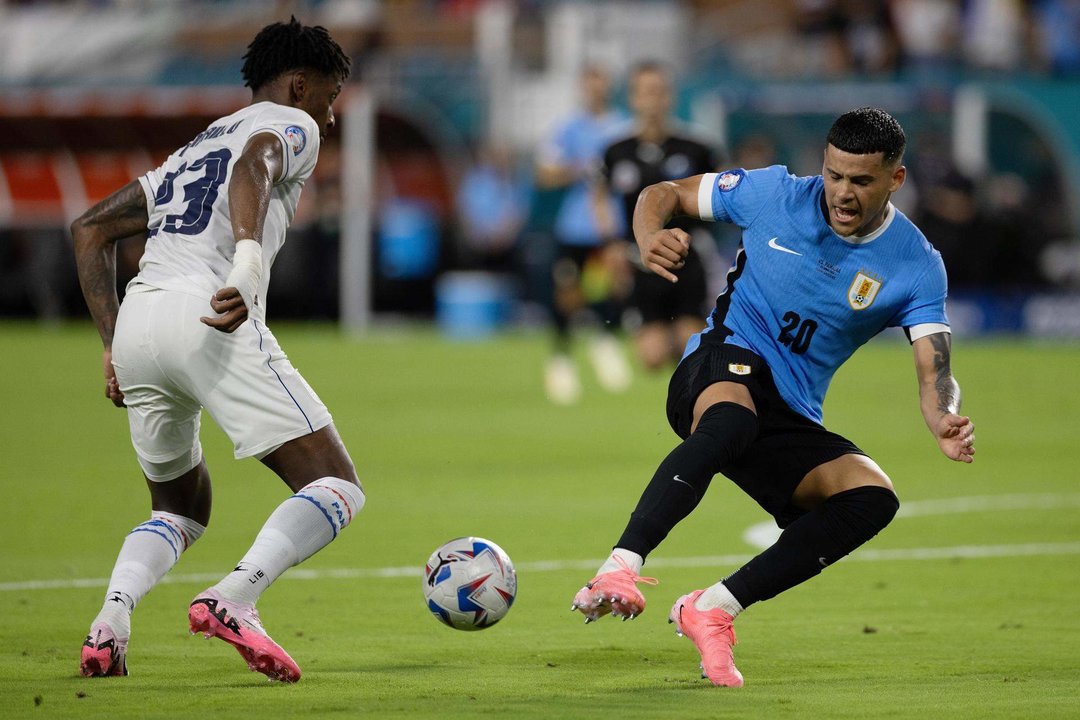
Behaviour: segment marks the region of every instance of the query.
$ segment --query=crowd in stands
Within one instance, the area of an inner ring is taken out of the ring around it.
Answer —
[[[701,72],[754,80],[872,80],[917,83],[960,73],[968,77],[1080,78],[1080,2],[1073,0],[687,0],[666,3],[691,17],[687,61],[679,82]],[[1032,173],[990,172],[979,176],[964,173],[951,162],[947,138],[939,133],[915,133],[909,140],[910,185],[895,200],[943,254],[956,290],[1074,288],[1080,285],[1080,268],[1062,272],[1076,245],[1064,174],[1045,138],[1025,138]],[[535,184],[536,150],[491,145],[479,121],[467,152],[447,171],[447,198],[436,208],[411,201],[407,194],[379,199],[375,246],[380,266],[431,276],[444,269],[477,269],[517,275],[527,294],[543,294],[541,278],[549,278],[553,223],[559,200]],[[184,53],[204,58],[215,53],[235,61],[249,32],[242,10],[272,15],[312,15],[326,23],[351,51],[362,83],[369,67],[391,67],[407,73],[402,58],[472,55],[477,14],[489,3],[478,0],[286,0],[257,4],[246,0],[214,0],[203,4],[226,17],[210,36],[182,24],[176,30],[185,41],[169,44],[167,68],[192,68]],[[80,310],[63,228],[9,227],[0,224],[0,314],[28,313],[57,318]],[[813,173],[817,147],[791,147],[790,140],[758,129],[730,135],[729,165],[750,168],[782,162],[799,174]],[[323,181],[312,220],[297,227],[310,235],[307,255],[298,248],[296,282],[302,284],[312,268],[329,266],[336,258],[338,203],[335,184]],[[151,14],[170,4],[149,0],[0,0],[0,26],[26,12],[121,10]],[[395,239],[420,233],[428,264],[406,268],[393,254]],[[520,0],[512,3],[525,27],[540,28],[554,1]],[[333,304],[337,277],[321,271],[317,307],[322,313]],[[721,228],[716,235],[721,254],[733,255],[738,237]],[[401,297],[418,298],[414,287],[387,277]],[[0,87],[17,87],[18,80],[0,72]],[[303,311],[306,294],[297,290],[291,306]],[[430,310],[431,294],[412,311]],[[127,260],[131,273],[138,253],[135,247]],[[0,144],[0,152],[19,150]]]

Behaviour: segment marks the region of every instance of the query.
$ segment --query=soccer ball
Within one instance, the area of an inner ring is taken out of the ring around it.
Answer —
[[[472,631],[490,627],[506,615],[514,601],[517,590],[516,572],[508,555],[495,543],[479,537],[465,537],[452,540],[437,548],[426,563],[423,588],[428,607],[437,619],[455,629]]]

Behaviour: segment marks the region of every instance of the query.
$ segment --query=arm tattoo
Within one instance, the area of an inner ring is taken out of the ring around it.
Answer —
[[[119,304],[116,287],[115,243],[122,238],[145,232],[148,218],[145,196],[138,182],[133,181],[91,208],[71,226],[79,278],[85,300],[105,346],[111,346]]]
[[[943,413],[959,412],[960,407],[960,394],[959,387],[952,375],[950,366],[951,348],[950,350],[951,341],[949,333],[936,333],[929,336],[934,352],[933,366],[936,374],[935,383],[938,399],[938,410]]]
[[[91,226],[111,226],[109,234],[114,240],[142,233],[147,229],[148,216],[145,196],[138,181],[132,181],[86,211],[80,220]]]

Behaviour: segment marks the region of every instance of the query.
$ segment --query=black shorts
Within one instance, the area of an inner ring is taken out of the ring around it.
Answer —
[[[586,263],[599,249],[595,246],[579,246],[558,244],[557,249],[557,254],[553,264],[553,276],[556,287],[567,287],[576,286],[580,283],[582,271]]]
[[[680,362],[670,382],[667,403],[667,415],[672,428],[684,439],[690,435],[695,399],[711,384],[722,381],[732,381],[748,387],[756,407],[759,425],[758,436],[747,451],[720,471],[775,518],[779,527],[784,528],[807,511],[793,505],[790,500],[798,484],[813,468],[847,454],[866,454],[852,442],[791,409],[778,392],[766,363],[756,353],[734,345],[703,339],[701,346]]]
[[[654,322],[669,322],[678,317],[687,316],[700,319],[706,314],[707,288],[705,268],[698,253],[691,247],[684,267],[677,272],[679,282],[673,283],[652,272],[635,267],[633,290],[630,305],[640,313],[643,324]]]

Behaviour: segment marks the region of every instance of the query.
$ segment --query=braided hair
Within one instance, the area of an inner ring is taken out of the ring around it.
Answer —
[[[350,59],[323,26],[304,26],[292,16],[288,23],[278,22],[264,27],[255,37],[248,47],[243,59],[242,75],[246,84],[254,92],[283,73],[301,68],[310,69],[344,81],[350,74]]]

